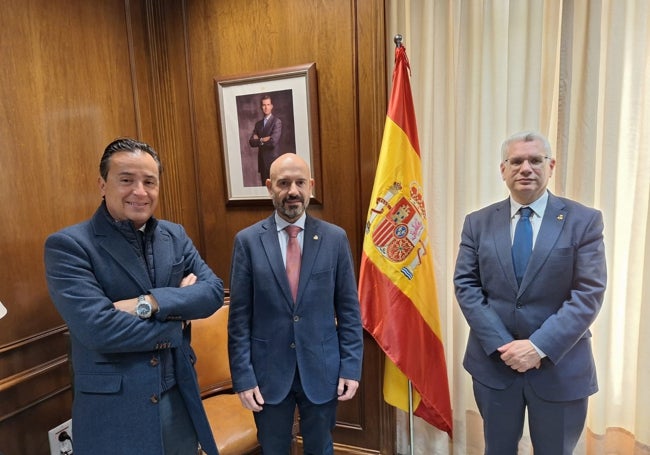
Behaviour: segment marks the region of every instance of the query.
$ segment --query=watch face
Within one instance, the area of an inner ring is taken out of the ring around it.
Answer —
[[[152,312],[152,308],[150,304],[144,300],[140,300],[136,307],[136,314],[141,318],[145,319],[150,317]]]

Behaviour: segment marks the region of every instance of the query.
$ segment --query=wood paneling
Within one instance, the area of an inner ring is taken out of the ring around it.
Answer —
[[[271,210],[267,203],[256,207],[227,207],[221,141],[219,133],[214,79],[315,62],[318,73],[318,92],[322,185],[322,205],[310,205],[309,213],[342,226],[348,234],[357,265],[361,254],[365,220],[386,112],[385,58],[383,2],[294,0],[274,1],[249,1],[243,9],[237,0],[199,0],[188,2],[189,45],[196,138],[196,159],[199,170],[198,180],[206,260],[227,283],[232,239],[239,230],[270,214]],[[335,438],[338,453],[394,453],[394,414],[383,402],[381,387],[383,371],[383,357],[371,338],[367,336],[362,386],[356,399],[340,405]]]
[[[0,170],[0,204],[4,220],[0,228],[0,299],[8,309],[8,315],[0,321],[0,449],[6,455],[25,455],[49,453],[47,430],[69,419],[71,402],[66,340],[60,327],[64,324],[50,301],[45,284],[43,262],[43,244],[48,233],[89,217],[101,201],[97,181],[99,159],[104,146],[116,136],[137,134],[124,0],[108,0],[98,2],[72,1],[22,0],[18,2],[3,1],[0,17],[0,101]]]
[[[10,311],[0,324],[0,450],[6,455],[47,453],[47,430],[70,418],[71,398],[63,323],[50,301],[45,284],[42,259],[45,236],[63,227],[90,217],[101,200],[96,182],[98,161],[105,145],[117,136],[134,136],[151,143],[161,156],[164,167],[159,217],[182,223],[210,266],[227,284],[234,233],[271,213],[270,205],[227,207],[214,78],[317,62],[322,204],[310,206],[310,213],[341,226],[347,231],[357,265],[361,254],[365,217],[380,145],[386,105],[384,13],[382,0],[253,0],[243,3],[236,0],[59,0],[23,0],[4,7],[0,19],[0,78],[0,136],[3,146],[0,150],[0,205],[7,221],[0,228],[0,298]],[[341,405],[335,437],[338,453],[394,453],[394,416],[381,397],[383,355],[367,335],[362,386],[356,399]]]

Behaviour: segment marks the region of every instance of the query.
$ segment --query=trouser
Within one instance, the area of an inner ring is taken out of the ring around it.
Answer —
[[[165,455],[193,455],[197,453],[198,449],[198,439],[190,416],[185,405],[183,398],[177,386],[175,386],[162,394],[159,405],[162,428],[164,452]]]
[[[522,437],[525,413],[527,409],[530,434],[535,455],[572,455],[579,438],[583,430],[586,417],[588,398],[569,401],[551,402],[540,398],[529,385],[525,374],[521,374],[510,387],[502,390],[493,389],[473,380],[476,403],[484,421],[485,455],[516,455],[519,441]]]
[[[331,434],[336,422],[336,410],[338,401],[336,397],[332,400],[323,404],[315,404],[308,400],[302,388],[299,375],[296,368],[296,374],[290,392],[283,401],[275,405],[264,404],[262,411],[253,413],[258,431],[258,438],[264,455],[284,455],[290,453],[291,443],[293,436],[292,432],[296,405],[298,409],[300,417],[300,432],[303,439],[304,455],[333,455],[333,443]]]

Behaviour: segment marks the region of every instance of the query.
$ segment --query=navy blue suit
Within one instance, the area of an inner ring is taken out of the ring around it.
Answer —
[[[45,260],[47,284],[54,304],[69,327],[74,375],[74,398],[72,416],[75,454],[163,454],[160,416],[158,404],[161,393],[162,372],[160,355],[170,349],[174,360],[176,382],[192,420],[199,440],[205,452],[214,455],[218,453],[200,397],[196,374],[193,367],[195,357],[190,344],[190,326],[183,329],[181,321],[208,317],[222,305],[224,293],[222,282],[202,260],[182,226],[164,221],[149,220],[155,227],[152,234],[153,262],[155,270],[155,283],[151,280],[133,229],[123,222],[112,221],[103,203],[91,220],[64,229],[48,237],[45,246]],[[150,319],[144,320],[114,308],[113,302],[151,293],[159,303],[159,311]],[[190,273],[197,275],[197,281],[194,285],[178,288],[181,280]],[[123,234],[130,229],[133,239],[129,239]]]
[[[234,389],[239,392],[259,386],[266,405],[280,403],[290,393],[297,377],[308,400],[316,405],[335,402],[339,377],[359,381],[361,375],[363,344],[358,296],[352,258],[346,234],[341,228],[310,216],[306,217],[303,241],[302,259],[297,301],[294,305],[283,262],[274,215],[237,233],[231,264],[231,298],[229,320],[229,356]]]
[[[266,184],[266,180],[270,177],[270,167],[272,162],[283,153],[280,147],[280,143],[282,132],[282,120],[274,115],[270,115],[265,126],[263,119],[256,122],[253,132],[249,140],[249,146],[258,148],[258,170],[260,174],[261,182],[262,187]],[[264,137],[270,137],[269,141],[263,142],[260,139]]]
[[[520,380],[543,402],[567,402],[584,399],[598,390],[589,329],[601,308],[606,284],[606,270],[602,215],[599,211],[550,194],[531,258],[519,287],[515,276],[511,253],[510,218],[510,200],[506,199],[470,214],[465,218],[454,278],[456,296],[470,329],[463,365],[473,378],[476,386],[504,391]],[[497,348],[515,339],[528,339],[546,355],[539,368],[520,373],[512,369],[501,360]],[[553,428],[549,421],[539,427]]]

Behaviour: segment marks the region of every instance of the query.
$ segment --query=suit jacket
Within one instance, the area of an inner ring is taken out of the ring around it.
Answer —
[[[250,147],[258,147],[258,169],[262,176],[268,177],[268,173],[271,164],[282,152],[280,149],[280,142],[282,130],[282,120],[274,115],[271,115],[265,127],[263,119],[256,122],[253,132],[249,140]],[[270,136],[270,140],[266,142],[262,143],[259,138]],[[257,135],[257,140],[253,137]]]
[[[546,354],[539,369],[532,369],[525,373],[531,386],[541,398],[552,401],[568,401],[586,397],[597,391],[596,371],[591,348],[589,328],[600,310],[606,285],[606,270],[602,215],[599,211],[549,193],[547,206],[527,269],[518,288],[511,256],[510,203],[507,199],[468,215],[464,223],[454,278],[457,299],[470,327],[470,332],[463,365],[474,379],[487,386],[498,389],[507,388],[519,373],[507,366],[500,358],[497,348],[515,339],[529,339]]]
[[[231,298],[229,318],[229,352],[231,372],[235,391],[239,392],[259,386],[266,403],[277,404],[288,395],[297,367],[303,388],[310,401],[319,404],[335,399],[339,377],[360,380],[363,348],[359,303],[352,258],[346,234],[341,228],[310,216],[306,217],[297,303],[293,302],[279,244],[274,215],[236,234],[231,269]]]
[[[53,234],[46,240],[45,249],[46,278],[52,301],[70,329],[74,398],[72,416],[75,452],[98,454],[163,454],[162,435],[157,403],[161,393],[161,372],[160,354],[165,350],[171,350],[175,363],[177,384],[192,418],[201,444],[206,452],[216,455],[217,451],[201,401],[194,367],[195,357],[190,345],[190,328],[182,329],[182,321],[207,317],[223,304],[223,285],[201,258],[182,227],[173,223],[151,219],[149,223],[154,225],[152,246],[155,271],[155,284],[151,281],[131,222],[113,222],[103,203],[91,219]],[[144,320],[114,308],[112,302],[151,293],[159,303],[160,309],[150,320]],[[197,284],[179,289],[180,280],[191,272],[198,276]],[[132,234],[132,240],[124,236],[125,232]]]

